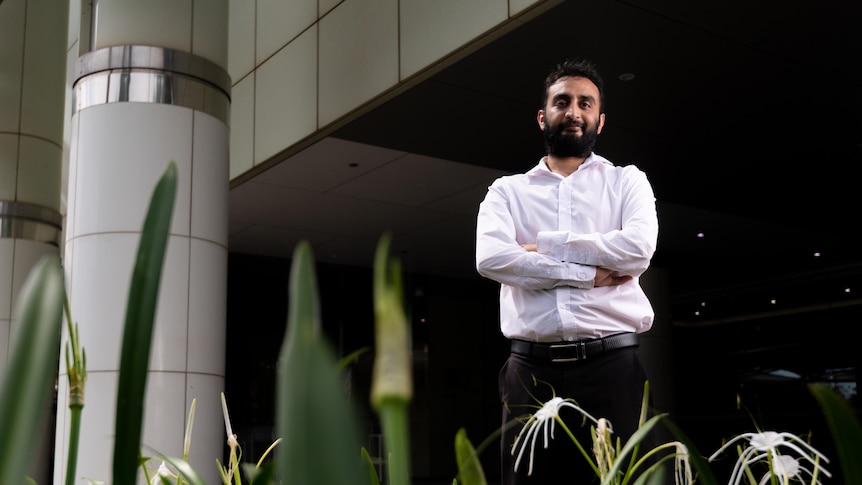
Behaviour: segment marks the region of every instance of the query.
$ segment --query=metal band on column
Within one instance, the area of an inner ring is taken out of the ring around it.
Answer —
[[[25,239],[37,242],[58,245],[60,232],[62,228],[62,217],[59,212],[42,206],[22,202],[0,201],[0,238],[8,238]]]
[[[114,46],[86,53],[78,59],[73,87],[73,114],[89,107],[108,103],[133,102],[167,104],[185,107],[206,113],[228,124],[230,103],[230,76],[224,69],[209,60],[184,52],[160,47],[144,46]]]

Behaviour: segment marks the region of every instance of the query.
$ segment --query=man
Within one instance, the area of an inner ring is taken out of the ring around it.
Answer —
[[[625,442],[637,428],[646,377],[637,350],[639,334],[650,329],[655,314],[637,279],[647,270],[657,244],[658,226],[654,193],[646,175],[633,165],[620,167],[593,152],[593,147],[605,124],[603,81],[592,64],[585,61],[567,61],[558,65],[546,78],[542,106],[536,118],[544,136],[547,154],[527,173],[501,177],[492,184],[478,211],[476,261],[478,273],[500,283],[500,332],[512,342],[512,352],[500,373],[499,390],[503,405],[502,484],[598,483],[596,474],[559,425],[547,449],[543,445],[543,435],[536,440],[534,464],[530,473],[524,457],[515,472],[512,445],[523,424],[511,420],[535,413],[541,405],[555,396],[572,399],[594,418],[605,418],[612,424],[613,436]],[[559,414],[591,457],[592,443],[588,423],[582,424],[582,416],[566,406]],[[641,451],[653,447],[645,442]]]

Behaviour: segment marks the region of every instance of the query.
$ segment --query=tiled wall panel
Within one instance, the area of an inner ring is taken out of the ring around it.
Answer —
[[[397,0],[345,0],[320,21],[320,57],[319,94],[320,126],[325,126],[398,83],[398,33]]]

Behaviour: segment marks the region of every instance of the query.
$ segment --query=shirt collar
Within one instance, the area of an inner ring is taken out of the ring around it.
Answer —
[[[589,165],[602,163],[608,165],[614,165],[609,160],[593,152],[591,153],[584,161],[578,170]],[[539,161],[527,174],[532,174],[538,172],[543,172],[549,174],[553,174],[546,164],[545,161],[547,156],[542,156]]]

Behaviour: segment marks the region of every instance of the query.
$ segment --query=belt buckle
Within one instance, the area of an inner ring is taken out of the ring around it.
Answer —
[[[586,359],[585,342],[574,342],[567,344],[551,344],[549,347],[551,362],[571,362]]]

